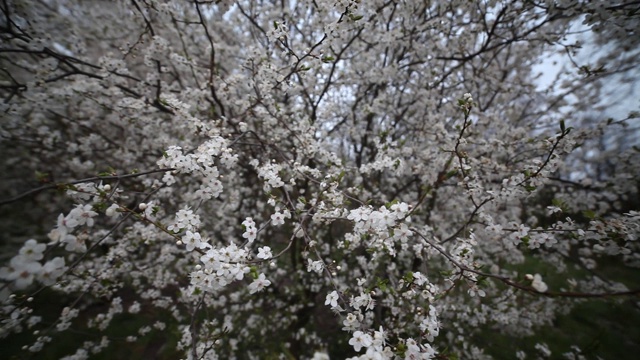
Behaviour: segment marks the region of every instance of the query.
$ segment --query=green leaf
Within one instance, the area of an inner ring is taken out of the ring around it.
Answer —
[[[333,62],[335,59],[334,57],[330,56],[325,56],[321,58],[322,62],[327,63]]]
[[[405,344],[401,343],[399,343],[396,347],[396,355],[401,356],[399,357],[404,357],[404,355],[406,352],[407,348]]]
[[[93,210],[98,212],[102,212],[107,209],[107,204],[103,202],[100,202],[93,204],[92,209],[93,207]]]
[[[581,213],[585,216],[585,217],[591,220],[595,219],[596,217],[596,213],[594,211],[590,210],[586,210]]]
[[[444,270],[440,271],[440,274],[444,276],[450,276],[454,273],[453,272],[452,270]]]
[[[413,272],[409,272],[402,278],[408,283],[409,283],[413,282],[414,278]]]
[[[43,183],[47,183],[51,181],[51,177],[50,173],[46,172],[42,172],[36,171],[35,173],[37,181]]]
[[[396,199],[390,202],[385,203],[385,207],[388,209],[390,209],[392,205],[399,203],[399,201],[400,200]]]
[[[379,277],[377,284],[378,288],[384,292],[386,292],[388,289],[388,279],[380,279]]]

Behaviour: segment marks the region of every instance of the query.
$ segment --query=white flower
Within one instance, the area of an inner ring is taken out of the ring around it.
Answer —
[[[252,218],[248,217],[241,224],[245,227],[245,231],[242,236],[250,243],[252,243],[256,238],[257,234],[257,230],[255,226],[255,223]]]
[[[321,274],[324,268],[324,264],[322,260],[314,261],[310,260],[312,259],[307,259],[308,262],[307,267],[307,271],[309,272],[313,271],[317,273],[317,274]]]
[[[549,215],[551,215],[558,212],[558,213],[562,212],[562,209],[560,207],[554,206],[547,206],[548,214]]]
[[[258,252],[257,257],[261,259],[268,259],[272,257],[272,255],[270,247],[266,246],[264,247],[260,247],[258,250]]]
[[[483,290],[474,285],[475,286],[471,286],[468,291],[469,296],[474,297],[475,297],[476,293],[479,297],[484,297],[486,296],[486,292]]]
[[[182,241],[186,246],[186,251],[192,251],[196,248],[203,249],[211,246],[207,242],[202,240],[201,235],[197,232],[193,232],[187,229],[186,235],[182,237]]]
[[[117,204],[112,204],[110,207],[105,210],[105,214],[109,217],[117,217],[121,214],[120,213],[118,210],[120,209],[120,206]]]
[[[175,224],[170,225],[166,228],[170,231],[179,232],[183,229],[193,230],[199,227],[201,223],[200,217],[196,214],[189,208],[180,209],[176,214]]]
[[[284,212],[280,212],[278,208],[276,208],[276,212],[272,215],[271,216],[271,221],[272,225],[276,226],[285,224],[284,223],[284,219],[286,218],[290,218],[291,216],[289,211],[287,210],[282,211]]]
[[[281,213],[277,212],[272,215],[271,214],[272,225],[276,226],[284,224],[284,218]]]
[[[98,216],[98,213],[92,210],[92,206],[88,204],[86,205],[78,205],[68,214],[66,219],[67,223],[75,221],[79,225],[85,224],[90,227],[92,227],[94,223],[93,217]]]
[[[339,297],[339,296],[336,290],[326,295],[325,305],[330,305],[332,309],[337,307],[338,306],[337,301]]]
[[[141,304],[139,303],[140,302],[134,301],[130,307],[129,306],[128,312],[133,314],[137,314],[140,310],[141,308]]]
[[[386,344],[386,339],[387,335],[382,326],[380,326],[378,331],[374,331],[373,344],[378,350],[382,350]]]
[[[25,243],[21,249],[20,249],[19,253],[27,259],[33,261],[41,260],[43,257],[43,253],[46,248],[46,244],[39,244],[35,239],[28,239]]]
[[[251,217],[247,217],[242,223],[245,227],[255,227],[255,225],[256,225],[254,221]]]
[[[347,217],[347,219],[357,222],[360,221],[366,221],[369,217],[369,215],[371,212],[370,208],[362,207],[356,209],[350,210],[350,214]]]
[[[34,279],[34,275],[40,272],[42,265],[38,262],[30,260],[24,256],[18,255],[11,259],[9,267],[0,268],[0,278],[10,281],[15,281],[14,284],[17,289],[23,289],[30,286]]]
[[[83,252],[87,250],[86,245],[86,234],[81,234],[77,236],[69,234],[59,240],[66,245],[64,250],[75,252]]]
[[[355,350],[355,351],[359,352],[362,348],[363,347],[367,348],[373,344],[373,340],[370,334],[364,333],[361,331],[355,331],[352,338],[349,340],[349,344],[353,346]]]
[[[254,227],[248,227],[242,236],[247,239],[248,242],[251,243],[254,241],[255,241],[257,234],[257,229]]]
[[[38,280],[43,284],[47,286],[55,284],[56,280],[66,271],[65,262],[64,258],[60,257],[57,257],[45,263],[40,270]]]
[[[392,205],[390,208],[392,211],[396,212],[396,216],[399,220],[400,219],[405,216],[406,212],[407,214],[409,210],[409,206],[407,203],[401,202],[403,203],[397,203]]]
[[[406,340],[406,345],[407,349],[405,353],[405,359],[420,359],[424,358],[420,355],[421,351],[421,350],[418,344],[414,339],[410,338]]]
[[[265,276],[262,272],[249,286],[250,294],[254,294],[255,293],[263,290],[263,289],[271,284],[271,282],[265,278]]]
[[[541,292],[545,292],[549,289],[548,288],[547,284],[543,282],[540,274],[536,274],[532,276],[529,274],[527,274],[526,278],[532,281],[531,285],[536,291]]]
[[[71,213],[69,215],[65,216],[61,213],[58,219],[58,224],[57,228],[72,229],[78,226],[79,224],[78,220],[74,217],[70,217]]]
[[[314,354],[312,359],[310,360],[330,360],[330,359],[329,355],[325,352],[316,351]]]
[[[343,330],[347,331],[351,331],[355,330],[359,325],[360,327],[360,322],[357,317],[354,313],[348,313],[344,320],[343,321],[343,326],[344,324]]]
[[[551,356],[552,353],[546,343],[537,343],[534,347],[541,353],[543,357],[547,358]]]
[[[375,305],[375,301],[371,296],[369,293],[362,293],[356,297],[352,297],[350,301],[350,306],[354,307],[352,308],[357,308],[364,307],[367,309],[372,309]]]

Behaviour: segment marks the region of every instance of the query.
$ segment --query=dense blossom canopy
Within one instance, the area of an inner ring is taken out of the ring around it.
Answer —
[[[615,266],[616,274],[636,274],[640,261],[640,164],[635,111],[622,118],[600,118],[607,105],[607,84],[632,82],[637,69],[640,21],[639,3],[632,1],[540,0],[421,1],[363,0],[202,1],[184,0],[77,1],[67,0],[5,0],[0,3],[0,151],[1,155],[0,205],[3,257],[0,267],[0,341],[19,345],[19,355],[44,353],[67,359],[83,359],[128,349],[145,358],[226,359],[235,358],[486,359],[494,352],[479,336],[486,331],[515,338],[532,335],[584,298],[630,299],[640,291],[605,269]],[[549,357],[555,350],[543,342],[505,355],[509,358]],[[587,34],[594,54],[586,59],[571,31],[578,23]],[[537,74],[546,57],[561,58],[568,64],[554,74]],[[584,356],[578,344],[573,344],[569,359]]]

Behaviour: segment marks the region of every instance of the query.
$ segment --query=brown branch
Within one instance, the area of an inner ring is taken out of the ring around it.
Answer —
[[[209,86],[212,97],[216,105],[218,105],[221,115],[225,117],[225,108],[216,93],[214,83],[214,76],[216,64],[215,55],[215,48],[213,40],[211,35],[207,27],[198,2],[195,2],[196,9],[199,19],[200,23],[204,30],[208,41],[211,48],[210,50],[209,73]]]
[[[123,175],[103,176],[99,176],[76,180],[64,183],[58,183],[46,185],[30,190],[18,195],[8,199],[0,201],[0,206],[8,204],[19,200],[27,196],[41,192],[45,190],[64,187],[64,186],[95,181],[102,180],[118,180],[146,175],[155,173],[166,172],[176,170],[173,168],[162,169],[154,170],[138,173]]]
[[[627,296],[640,296],[640,289],[635,289],[627,291],[600,293],[565,292],[559,292],[551,291],[541,292],[530,286],[520,284],[508,277],[486,273],[468,267],[455,260],[452,255],[436,244],[428,239],[415,228],[410,229],[427,243],[446,258],[464,273],[466,271],[481,276],[498,280],[505,284],[514,288],[534,294],[549,297],[580,298],[601,298]]]

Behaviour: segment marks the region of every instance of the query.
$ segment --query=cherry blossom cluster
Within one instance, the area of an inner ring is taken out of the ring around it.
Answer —
[[[24,289],[30,286],[36,280],[46,286],[53,285],[60,276],[66,271],[65,260],[63,257],[56,257],[43,263],[39,262],[44,258],[44,252],[47,246],[46,244],[40,243],[33,239],[28,239],[19,251],[18,255],[14,256],[9,262],[9,266],[0,268],[0,278],[11,282],[16,289]]]

